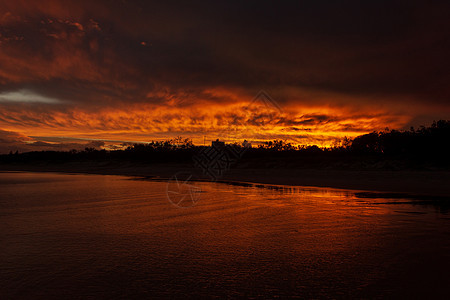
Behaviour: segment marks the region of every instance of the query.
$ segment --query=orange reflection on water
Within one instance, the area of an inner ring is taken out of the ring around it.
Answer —
[[[261,185],[257,187],[195,182],[202,192],[196,206],[186,209],[175,208],[167,199],[167,182],[136,180],[118,176],[42,174],[24,173],[0,173],[2,229],[3,242],[0,257],[0,292],[10,298],[20,295],[32,298],[42,295],[60,296],[69,294],[75,297],[97,296],[108,297],[131,293],[137,296],[169,297],[174,295],[256,297],[260,295],[271,297],[308,297],[345,296],[361,298],[408,295],[444,295],[447,285],[436,285],[450,266],[449,242],[450,227],[445,215],[437,213],[432,207],[409,204],[386,204],[381,200],[356,198],[354,191],[317,188]]]

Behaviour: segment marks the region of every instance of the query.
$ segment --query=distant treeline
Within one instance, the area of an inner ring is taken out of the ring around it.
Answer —
[[[450,165],[450,121],[436,121],[429,127],[412,128],[408,131],[388,130],[361,135],[353,139],[344,139],[339,146],[328,148],[320,148],[316,146],[296,146],[281,140],[276,140],[263,143],[257,147],[246,149],[243,156],[239,159],[236,167],[305,167],[371,169],[448,169]],[[47,151],[20,153],[13,153],[0,155],[0,163],[58,163],[88,161],[105,162],[167,163],[172,162],[187,163],[192,162],[193,157],[204,150],[206,146],[195,146],[190,139],[177,138],[173,140],[132,145],[123,150],[97,150],[93,148],[87,148],[83,151],[72,150],[67,152]],[[235,143],[233,147],[243,147]]]

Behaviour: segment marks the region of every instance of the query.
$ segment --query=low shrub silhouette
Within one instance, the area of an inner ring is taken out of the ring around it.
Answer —
[[[281,140],[266,141],[257,147],[246,149],[244,156],[238,161],[238,167],[265,167],[269,165],[283,167],[375,169],[448,169],[450,165],[449,149],[450,145],[450,121],[442,120],[434,122],[430,127],[421,126],[418,130],[413,128],[407,131],[389,130],[361,135],[352,140],[347,138],[343,139],[340,146],[329,148],[320,148],[316,146],[296,146]],[[145,144],[133,144],[122,150],[99,150],[92,148],[87,148],[83,151],[39,151],[23,153],[13,153],[0,155],[0,163],[7,164],[54,163],[79,162],[108,162],[112,163],[121,162],[148,163],[191,163],[194,155],[205,146],[195,146],[190,139],[179,138],[160,142],[153,141]],[[235,143],[234,147],[242,147]]]

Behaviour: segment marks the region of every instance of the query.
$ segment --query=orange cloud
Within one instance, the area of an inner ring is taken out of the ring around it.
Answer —
[[[35,110],[19,108],[3,106],[0,112],[0,127],[10,130],[19,130],[29,136],[67,136],[81,138],[112,139],[127,141],[147,141],[181,136],[193,138],[196,143],[202,143],[204,135],[211,139],[221,138],[230,142],[248,140],[255,142],[276,139],[283,139],[296,144],[317,144],[321,146],[331,146],[337,140],[345,136],[352,137],[375,130],[381,130],[387,127],[398,128],[407,123],[411,117],[399,114],[386,114],[382,111],[365,114],[358,112],[351,112],[344,108],[287,106],[281,111],[274,107],[268,107],[260,103],[242,102],[210,103],[197,101],[196,103],[179,107],[167,105],[138,104],[106,108],[96,111],[90,111],[74,108],[64,110],[47,105],[45,109]]]

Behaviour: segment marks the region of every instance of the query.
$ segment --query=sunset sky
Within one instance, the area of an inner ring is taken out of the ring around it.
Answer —
[[[145,142],[182,136],[200,144],[219,138],[230,141],[282,139],[297,144],[332,145],[345,136],[352,137],[388,127],[394,129],[408,129],[412,126],[428,125],[435,119],[450,119],[450,63],[450,3],[446,1],[249,1],[53,1],[16,1],[0,1],[0,152],[81,148],[88,146],[100,148],[127,142]],[[266,95],[271,99],[268,106],[261,101]]]

